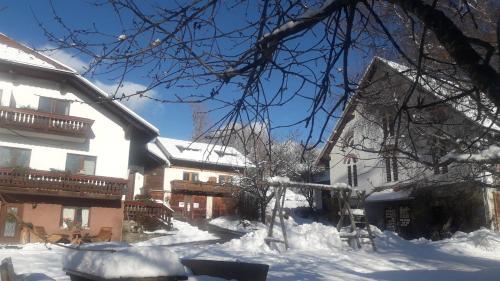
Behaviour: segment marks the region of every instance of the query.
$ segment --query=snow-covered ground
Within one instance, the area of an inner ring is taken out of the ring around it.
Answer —
[[[289,280],[355,280],[416,281],[429,280],[452,281],[478,280],[487,281],[500,280],[500,233],[484,229],[469,233],[456,233],[452,238],[434,242],[424,239],[409,241],[400,238],[395,233],[373,230],[378,236],[375,240],[378,250],[374,253],[369,245],[360,250],[351,249],[341,240],[335,227],[303,219],[297,220],[290,218],[286,220],[287,235],[291,248],[285,252],[282,244],[274,243],[270,247],[264,242],[268,232],[264,225],[252,221],[248,227],[242,227],[239,221],[226,218],[219,218],[210,223],[224,228],[247,233],[242,237],[222,244],[198,243],[199,241],[218,239],[214,235],[183,222],[174,221],[174,226],[178,230],[171,232],[163,232],[164,236],[133,244],[117,243],[108,246],[113,248],[136,252],[132,247],[140,248],[149,247],[155,248],[156,253],[162,253],[164,247],[172,251],[179,257],[253,262],[268,264],[270,268],[268,275],[268,281]],[[0,249],[0,259],[11,257],[17,274],[26,274],[24,280],[34,281],[47,280],[69,280],[62,270],[63,256],[69,250],[55,246],[46,247],[42,244],[28,244],[19,249]],[[290,206],[303,206],[297,194],[289,194]],[[276,226],[273,237],[281,237],[280,227]],[[192,245],[184,243],[191,241],[198,241]],[[197,278],[198,280],[217,280],[213,279]],[[196,280],[191,276],[189,280]]]
[[[198,241],[210,240],[214,240],[218,239],[218,237],[206,231],[201,230],[196,227],[192,226],[188,223],[176,220],[173,220],[174,231],[170,231],[160,230],[153,232],[156,234],[164,234],[164,236],[156,237],[146,241],[136,243],[135,245],[140,246],[165,245],[169,245],[183,243]]]
[[[290,219],[287,223],[291,249],[285,252],[271,249],[264,242],[266,234],[264,229],[248,233],[240,239],[236,239],[223,244],[168,247],[180,257],[199,258],[210,258],[224,260],[236,260],[269,264],[270,270],[267,279],[271,281],[282,280],[406,280],[410,281],[433,280],[499,280],[500,272],[500,233],[484,229],[469,234],[457,233],[450,239],[434,242],[423,239],[407,241],[390,232],[380,233],[376,241],[378,252],[374,252],[368,247],[361,250],[353,250],[340,243],[335,227],[315,223],[296,225]],[[12,257],[16,273],[39,273],[30,275],[28,280],[45,280],[49,279],[70,280],[62,271],[62,257],[66,250],[55,246],[46,247],[42,244],[29,244],[20,249],[0,249],[0,258]],[[187,228],[179,228],[179,235],[187,235],[186,231],[198,238],[204,235],[204,231]],[[118,247],[126,247],[126,244],[119,244]],[[149,245],[164,244],[153,242]]]
[[[240,220],[234,217],[217,217],[219,218],[212,219],[209,224],[233,231],[244,233],[246,233],[261,229],[265,229],[266,227],[265,225],[259,222],[244,220]]]

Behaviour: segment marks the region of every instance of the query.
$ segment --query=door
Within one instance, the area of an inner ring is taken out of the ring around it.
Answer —
[[[11,204],[7,203],[2,205],[0,213],[0,238],[1,242],[8,243],[20,243],[20,238],[21,230],[20,223],[16,218],[22,219],[22,204]]]
[[[494,220],[495,228],[496,230],[500,230],[500,193],[496,192],[493,192],[494,209]]]

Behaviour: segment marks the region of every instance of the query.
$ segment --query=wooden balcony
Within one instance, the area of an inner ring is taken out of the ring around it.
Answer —
[[[4,193],[21,194],[40,195],[87,198],[102,199],[120,199],[126,188],[127,184],[127,180],[118,178],[97,176],[79,175],[74,175],[58,172],[43,171],[31,169],[17,168],[0,168],[0,192]]]
[[[160,203],[143,201],[124,201],[124,214],[126,220],[134,220],[139,215],[143,215],[158,218],[168,223],[173,214],[173,210],[167,207]]]
[[[89,139],[92,135],[91,128],[94,120],[78,117],[41,112],[31,109],[24,109],[5,107],[1,106],[0,109],[0,128],[4,128],[12,130],[21,130],[52,135],[52,134],[57,135],[81,139]]]
[[[238,191],[235,187],[231,185],[221,185],[217,183],[209,182],[195,182],[180,180],[171,181],[171,189],[172,193],[177,194],[207,195],[208,196],[229,196]]]

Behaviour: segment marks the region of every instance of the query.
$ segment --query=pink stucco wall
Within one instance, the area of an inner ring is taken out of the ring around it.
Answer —
[[[33,204],[23,204],[23,214],[22,212],[23,221],[27,223],[31,223],[35,226],[43,226],[47,234],[66,233],[68,232],[60,227],[60,221],[62,205],[56,204],[37,204],[35,209]],[[112,227],[112,241],[120,241],[122,237],[123,207],[123,203],[121,208],[115,208],[93,207],[90,208],[89,221],[89,228],[87,232],[91,235],[96,235],[100,231],[101,227]]]

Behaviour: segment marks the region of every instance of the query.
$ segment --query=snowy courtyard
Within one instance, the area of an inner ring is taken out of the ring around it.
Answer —
[[[168,248],[182,258],[205,258],[221,260],[235,260],[269,264],[268,280],[445,280],[497,280],[500,273],[500,234],[484,229],[468,234],[458,232],[450,239],[434,242],[422,239],[410,241],[403,240],[391,232],[377,233],[376,244],[379,252],[373,252],[369,246],[359,250],[353,250],[341,241],[335,228],[317,223],[307,223],[298,225],[289,221],[288,225],[291,249],[284,251],[270,249],[265,243],[266,229],[257,227],[239,239],[235,239],[223,244],[198,243],[203,240],[213,240],[215,237],[209,233],[198,229],[183,222],[173,221],[177,231],[164,236],[131,245],[113,243],[109,247],[168,247],[161,245],[176,244],[181,242],[198,241],[195,245],[185,244]],[[70,280],[62,270],[63,256],[68,250],[54,245],[46,246],[42,244],[28,244],[19,249],[4,248],[0,250],[0,258],[12,257],[16,273],[24,275],[24,280]]]

